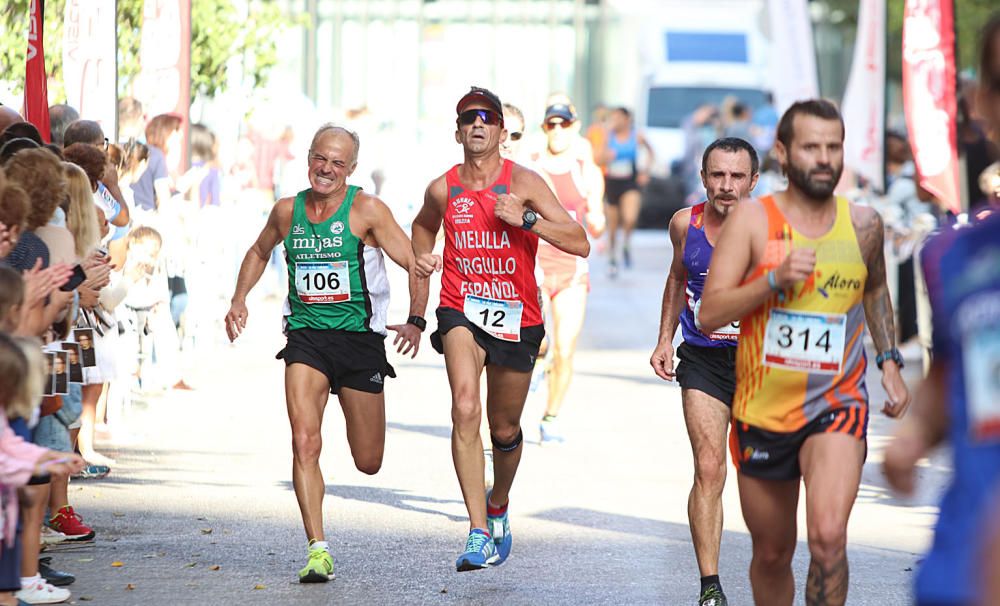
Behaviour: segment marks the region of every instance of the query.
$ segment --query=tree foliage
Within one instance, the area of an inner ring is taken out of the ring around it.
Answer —
[[[192,0],[192,44],[191,55],[192,99],[197,93],[210,98],[222,91],[227,83],[227,65],[230,57],[241,56],[246,76],[253,80],[254,87],[264,85],[271,69],[277,64],[276,38],[278,34],[292,22],[272,0],[251,1],[249,11],[239,11],[230,0]],[[29,0],[4,0],[6,6],[0,10],[0,75],[18,90],[23,90]],[[144,0],[117,0],[119,93],[126,94],[141,67],[139,57]],[[45,0],[44,44],[47,70],[51,77],[50,93],[57,101],[64,98],[62,87],[62,31],[65,0]]]

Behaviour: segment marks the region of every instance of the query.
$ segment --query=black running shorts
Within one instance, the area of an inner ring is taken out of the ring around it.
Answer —
[[[300,362],[327,375],[331,393],[337,394],[342,387],[370,393],[382,393],[385,379],[396,376],[393,368],[387,361],[384,344],[385,337],[381,334],[302,328],[287,332],[287,346],[276,355],[276,359],[284,359],[286,366]]]
[[[622,196],[629,191],[636,190],[640,190],[635,177],[622,179],[614,178],[605,178],[605,197],[607,204],[617,207],[620,206]]]
[[[801,477],[799,453],[807,438],[820,433],[840,433],[852,436],[866,444],[868,417],[868,406],[828,409],[797,431],[789,433],[771,432],[734,420],[730,434],[730,451],[734,465],[741,474],[764,480],[795,480]]]
[[[444,353],[441,337],[455,327],[465,327],[472,333],[476,342],[486,353],[486,364],[506,367],[523,372],[532,372],[537,358],[540,345],[545,334],[544,325],[521,327],[521,342],[503,341],[490,335],[468,320],[462,312],[449,307],[439,307],[436,311],[438,330],[431,335],[431,344],[438,353]]]
[[[700,391],[720,401],[731,408],[735,389],[736,347],[732,346],[720,347],[703,347],[682,343],[676,350],[680,361],[676,369],[677,380],[682,388]]]

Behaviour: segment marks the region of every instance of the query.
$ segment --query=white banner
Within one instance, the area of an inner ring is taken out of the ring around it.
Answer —
[[[793,103],[799,100],[819,97],[819,91],[813,35],[807,0],[768,0],[768,10],[771,40],[771,79],[776,110],[781,114]]]
[[[872,183],[876,190],[883,191],[885,85],[886,11],[885,0],[860,0],[858,28],[851,69],[842,105],[842,114],[846,125],[845,154],[844,161],[846,166]]]
[[[63,46],[63,75],[68,104],[79,111],[81,118],[98,121],[109,140],[113,138],[116,131],[117,109],[117,96],[116,27],[115,2],[104,0],[66,0],[64,19]]]

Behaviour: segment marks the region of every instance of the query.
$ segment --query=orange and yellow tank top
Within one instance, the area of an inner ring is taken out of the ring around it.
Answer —
[[[760,198],[768,217],[768,241],[761,263],[747,279],[752,280],[779,266],[794,246],[815,249],[817,261],[813,274],[806,280],[785,291],[783,301],[777,292],[761,306],[742,319],[737,358],[737,381],[733,410],[735,420],[772,432],[795,432],[827,410],[845,407],[867,407],[868,397],[865,385],[866,359],[864,344],[865,316],[863,306],[863,295],[868,273],[851,220],[849,203],[846,198],[837,197],[837,215],[832,229],[819,239],[808,238],[794,229],[777,206],[772,195]]]

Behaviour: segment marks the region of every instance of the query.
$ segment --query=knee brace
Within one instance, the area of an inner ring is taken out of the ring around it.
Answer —
[[[515,450],[522,444],[523,438],[523,431],[519,428],[518,434],[511,442],[506,444],[501,442],[491,433],[490,435],[493,447],[495,449],[502,452],[510,452]]]

